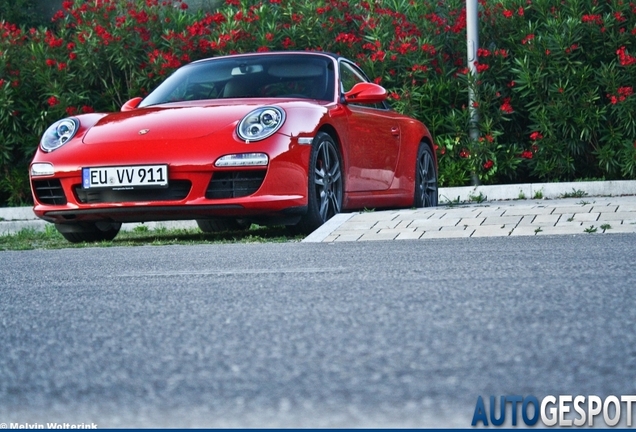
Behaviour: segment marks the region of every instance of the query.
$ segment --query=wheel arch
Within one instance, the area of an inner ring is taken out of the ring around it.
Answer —
[[[435,146],[433,139],[430,134],[426,134],[420,139],[420,143],[425,143],[430,149],[432,153],[435,164],[435,167],[438,174],[439,174],[439,170],[437,154]]]
[[[347,155],[345,154],[341,138],[337,130],[333,125],[326,123],[319,128],[316,133],[322,132],[326,133],[331,136],[338,148],[343,166],[343,174],[346,174],[347,170],[349,164],[348,163]],[[346,192],[346,175],[343,175],[343,187]]]
[[[336,129],[333,125],[329,124],[324,124],[317,130],[317,134],[319,132],[323,132],[328,134],[333,138],[339,149],[342,156],[342,146],[340,138],[338,133]]]

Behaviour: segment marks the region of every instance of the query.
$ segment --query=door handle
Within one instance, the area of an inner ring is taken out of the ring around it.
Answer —
[[[399,127],[392,127],[391,130],[391,134],[396,137],[400,135],[400,131]]]

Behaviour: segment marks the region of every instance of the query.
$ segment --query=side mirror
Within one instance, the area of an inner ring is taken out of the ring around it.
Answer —
[[[345,101],[349,103],[368,104],[372,104],[382,102],[387,99],[388,95],[387,91],[381,86],[374,83],[362,82],[354,85],[350,91],[344,94]]]
[[[121,108],[122,113],[123,112],[130,111],[136,109],[143,98],[141,97],[137,97],[132,99],[131,99],[124,104]]]

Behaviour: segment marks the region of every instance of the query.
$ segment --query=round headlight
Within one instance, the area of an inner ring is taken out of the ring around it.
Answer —
[[[242,139],[246,141],[258,141],[266,138],[272,135],[281,127],[285,120],[285,112],[281,109],[277,107],[262,107],[247,114],[239,124],[237,128],[237,135]]]
[[[70,140],[75,134],[79,128],[79,121],[74,118],[67,118],[58,121],[49,127],[44,134],[41,140],[41,147],[45,152],[50,152],[60,147]]]

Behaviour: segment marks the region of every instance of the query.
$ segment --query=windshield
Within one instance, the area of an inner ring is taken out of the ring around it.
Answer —
[[[313,55],[296,54],[292,55],[270,55],[220,59],[193,63],[180,68],[143,100],[140,107],[172,102],[226,98],[305,98],[332,101],[334,97],[334,71],[333,62],[328,57]]]

